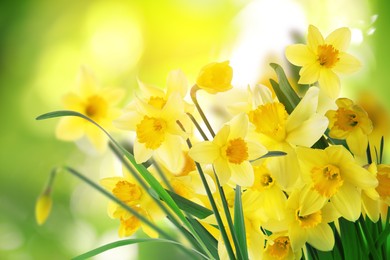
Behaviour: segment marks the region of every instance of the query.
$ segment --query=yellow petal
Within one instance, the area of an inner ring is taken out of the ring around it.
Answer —
[[[210,141],[205,141],[203,142],[194,144],[190,150],[189,149],[188,155],[195,161],[201,163],[213,163],[220,155],[220,148],[212,142]]]
[[[320,195],[317,191],[313,190],[307,185],[303,190],[299,199],[300,199],[300,203],[299,204],[301,205],[300,212],[301,215],[308,215],[316,212],[322,209],[329,198]]]
[[[291,243],[292,250],[295,252],[297,251],[301,251],[302,248],[306,242],[308,236],[306,230],[301,228],[297,225],[291,225],[289,229],[289,236]]]
[[[231,180],[234,184],[239,185],[243,187],[249,187],[253,185],[254,179],[254,174],[252,165],[247,161],[245,161],[240,164],[231,164],[229,165],[231,170]]]
[[[340,170],[341,168],[343,178],[348,182],[362,189],[370,189],[374,188],[378,185],[378,181],[376,177],[371,173],[367,170],[354,163],[351,163],[347,164],[341,165]],[[378,198],[378,195],[374,197],[374,198]]]
[[[229,126],[230,124],[230,130],[228,139],[230,140],[231,139],[240,138],[244,139],[247,133],[248,127],[249,122],[248,117],[245,113],[241,113],[233,118],[228,124]]]
[[[350,132],[350,133],[346,139],[347,144],[350,149],[355,155],[364,156],[366,152],[368,145],[368,135],[364,134],[361,128],[357,128],[352,132]]]
[[[356,71],[361,68],[362,65],[361,65],[360,61],[353,56],[349,54],[343,52],[339,54],[339,60],[335,65],[333,68],[336,72],[342,73],[346,73],[346,74],[355,72]]]
[[[312,84],[318,81],[318,80],[320,76],[321,67],[318,62],[315,62],[302,67],[299,73],[300,74],[300,78],[298,82],[300,84]]]
[[[288,61],[297,66],[303,66],[305,65],[314,63],[316,60],[316,55],[306,46],[308,45],[300,44],[293,44],[295,45],[288,46],[285,51],[286,57]]]
[[[323,68],[321,71],[318,80],[320,86],[329,97],[334,98],[334,99],[338,97],[340,92],[340,82],[339,78],[332,70]]]
[[[82,66],[79,72],[77,80],[77,86],[79,87],[80,93],[83,97],[86,97],[91,95],[95,93],[97,89],[97,81],[92,71],[88,68],[84,66]]]
[[[257,142],[249,141],[247,140],[246,142],[248,150],[248,160],[254,160],[259,158],[267,153],[267,149],[264,146]]]
[[[340,51],[345,51],[348,47],[350,43],[351,38],[351,34],[350,30],[346,27],[342,27],[342,28],[337,29],[330,34],[330,35],[326,37],[325,42],[334,46],[335,48],[336,49]]]
[[[360,193],[356,187],[348,183],[344,183],[342,187],[338,191],[330,200],[331,202],[344,218],[350,221],[354,222],[359,218],[361,211],[361,206]]]
[[[181,137],[167,134],[164,141],[160,147],[156,150],[156,154],[162,162],[167,169],[173,173],[178,173],[183,169],[184,163],[184,157],[182,152],[180,152],[181,150],[182,142]],[[175,147],[174,149],[172,148]]]
[[[98,152],[103,152],[106,150],[108,143],[108,138],[105,133],[95,126],[96,125],[89,124],[87,125],[86,126],[86,135],[88,139],[90,142]]]
[[[63,117],[65,118],[61,118],[56,128],[56,137],[59,139],[69,141],[74,141],[80,138],[84,135],[85,131],[85,125],[88,122],[81,118],[71,117]]]
[[[62,102],[65,108],[71,110],[73,110],[79,112],[84,113],[84,109],[83,100],[77,95],[73,93],[67,93],[69,94],[65,94],[62,98]]]
[[[317,53],[317,50],[318,46],[324,44],[324,39],[318,28],[312,25],[309,25],[308,32],[308,40],[307,38],[309,48],[315,53]]]
[[[322,223],[324,224],[320,224],[313,229],[310,229],[306,232],[308,233],[308,237],[307,242],[317,249],[321,250],[322,251],[329,251],[333,249],[335,241],[333,232],[331,228],[328,224]]]
[[[300,126],[294,129],[293,131],[289,132],[285,140],[291,144],[302,146],[310,147],[317,141],[319,140],[324,133],[328,126],[328,119],[324,116],[318,114],[314,114],[311,118],[305,121],[301,122]]]
[[[175,91],[180,93],[182,97],[185,97],[188,87],[188,83],[187,79],[184,74],[181,70],[173,70],[168,74],[167,81],[167,93],[168,97],[172,92],[176,92]]]
[[[144,144],[143,143],[139,143],[137,137],[134,142],[134,156],[137,163],[141,163],[145,162],[152,157],[154,150],[146,148]]]
[[[228,125],[224,125],[216,135],[214,138],[213,143],[220,147],[223,147],[227,142],[229,136],[230,130],[230,126]]]
[[[380,213],[379,200],[373,200],[364,194],[364,191],[362,194],[362,204],[364,211],[367,215],[373,222],[377,222],[379,219]]]
[[[213,166],[218,177],[221,185],[223,186],[224,185],[228,182],[231,176],[231,171],[228,162],[222,158],[220,158],[214,162]]]
[[[104,178],[99,181],[100,185],[101,185],[108,190],[111,191],[113,190],[118,182],[121,181],[125,180],[124,178],[120,177],[106,177],[108,178]]]

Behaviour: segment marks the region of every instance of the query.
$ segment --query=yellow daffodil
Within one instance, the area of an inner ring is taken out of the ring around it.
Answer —
[[[294,149],[297,146],[311,147],[324,133],[328,124],[328,119],[324,116],[317,113],[318,98],[319,88],[310,88],[297,106],[289,116],[283,104],[273,99],[271,93],[267,88],[263,87],[260,91],[265,93],[261,95],[261,101],[257,108],[248,113],[249,119],[253,126],[250,130],[251,139],[258,140],[265,145],[268,150],[275,150],[287,152],[286,156],[271,159],[269,163],[269,167],[275,178],[284,189],[291,190],[294,186],[299,176],[299,166]]]
[[[299,73],[300,77],[298,84],[312,84],[318,81],[320,87],[324,89],[327,94],[332,98],[337,98],[340,91],[340,80],[336,73],[352,73],[361,67],[360,62],[355,58],[345,52],[350,43],[351,33],[349,29],[344,27],[334,31],[324,39],[317,27],[310,25],[308,29],[307,45],[301,44],[296,44],[286,47],[286,58],[293,64],[302,67]]]
[[[247,187],[252,185],[254,181],[254,173],[250,161],[258,158],[264,155],[267,151],[263,146],[258,143],[252,141],[246,140],[248,125],[248,118],[245,114],[241,114],[234,118],[227,124],[223,126],[221,130],[217,133],[213,141],[206,141],[198,143],[195,143],[189,152],[190,157],[200,163],[205,163],[212,164],[219,179],[222,186],[223,185],[230,181],[234,184]]]
[[[370,191],[370,195],[374,200],[379,195],[371,189],[378,185],[376,178],[368,171],[357,164],[350,152],[342,146],[336,145],[328,147],[324,150],[299,147],[297,149],[297,153],[302,171],[302,180],[306,185],[301,194],[300,202],[301,206],[300,213],[302,216],[313,214],[322,208],[328,200],[339,211],[344,218],[351,221],[356,221],[361,213],[361,190]]]
[[[136,135],[134,142],[134,152],[135,160],[139,163],[143,163],[152,157],[152,155],[156,155],[163,164],[172,172],[176,173],[180,171],[184,164],[184,158],[183,154],[174,149],[181,149],[184,144],[184,138],[186,135],[177,122],[186,117],[185,113],[183,100],[179,92],[176,91],[171,93],[167,100],[160,98],[155,98],[151,97],[147,103],[140,99],[133,103],[127,108],[122,116],[113,123],[120,129],[135,131]]]
[[[300,198],[302,190],[295,190],[290,196],[287,203],[286,221],[288,222],[288,232],[293,252],[300,251],[306,242],[318,249],[322,251],[330,251],[334,246],[334,235],[332,230],[328,223],[332,222],[338,219],[340,215],[331,203],[327,203],[321,208],[309,214],[302,214],[303,201]]]
[[[284,213],[287,199],[283,191],[280,186],[275,179],[265,163],[258,166],[254,166],[254,170],[255,178],[254,184],[248,188],[245,194],[247,196],[251,196],[253,203],[258,205],[257,210],[257,214],[262,217],[263,221],[268,221],[268,219],[273,219],[280,220],[284,218]]]
[[[77,85],[77,92],[72,92],[65,95],[62,100],[65,109],[75,111],[85,115],[92,119],[107,130],[112,130],[112,121],[120,115],[120,110],[115,107],[124,96],[124,92],[120,89],[100,89],[92,73],[87,68],[82,68],[79,74]],[[69,141],[77,141],[86,136],[88,140],[99,151],[104,151],[107,145],[107,136],[99,129],[86,120],[76,117],[63,117],[57,126],[56,135],[59,139]]]
[[[213,94],[226,91],[232,88],[231,82],[233,75],[233,70],[230,66],[228,60],[223,62],[214,62],[209,64],[205,66],[201,69],[197,78],[196,83],[198,87],[207,91],[208,93]]]
[[[154,222],[164,217],[155,202],[130,175],[129,173],[125,173],[123,177],[110,177],[100,180],[101,185],[111,192],[116,197],[149,220]],[[121,237],[130,236],[136,232],[141,227],[146,234],[153,238],[158,237],[158,233],[136,217],[114,202],[110,201],[108,207],[108,214],[111,218],[120,220],[119,236]]]
[[[345,139],[351,151],[355,154],[360,156],[365,154],[368,144],[368,136],[371,132],[373,128],[372,123],[367,114],[361,107],[353,103],[350,99],[344,98],[340,98],[335,101],[339,109],[335,110],[329,110],[326,114],[329,120],[329,130],[330,128],[329,136],[332,138],[341,139]]]
[[[290,239],[287,232],[278,232],[273,234],[267,238],[267,243],[261,259],[268,260],[272,260],[276,259],[281,260],[288,260],[301,259],[302,250],[299,250],[295,252],[293,252],[291,245]]]

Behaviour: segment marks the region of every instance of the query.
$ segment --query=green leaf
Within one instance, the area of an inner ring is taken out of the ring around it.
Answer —
[[[361,246],[365,246],[363,245],[359,246],[358,236],[356,228],[353,222],[351,222],[341,217],[339,220],[340,231],[340,235],[343,247],[344,256],[342,257],[345,259],[362,259],[361,252]]]
[[[291,114],[294,109],[298,104],[300,100],[299,96],[297,95],[287,79],[283,69],[280,65],[271,62],[270,66],[275,70],[279,82],[278,83],[271,79],[270,80],[272,86],[280,102],[283,103],[288,113]]]
[[[215,259],[219,259],[218,252],[218,241],[210,234],[208,230],[195,219],[193,218],[189,218],[189,220],[196,231],[211,253]]]
[[[235,193],[234,208],[234,227],[237,235],[238,243],[241,249],[242,249],[243,259],[247,260],[248,258],[249,260],[248,254],[246,236],[246,231],[244,217],[242,202],[241,195],[241,188],[238,184],[236,187]]]
[[[188,213],[200,219],[203,219],[213,214],[213,211],[200,205],[185,198],[173,192],[167,190],[168,193],[177,204],[179,208]]]
[[[268,151],[268,153],[258,158],[251,160],[250,161],[250,162],[254,162],[254,161],[270,157],[274,157],[283,156],[287,155],[287,153],[282,151]]]
[[[175,241],[168,240],[162,239],[138,238],[140,239],[131,239],[121,240],[107,244],[87,252],[72,259],[75,260],[81,260],[90,258],[106,251],[119,247],[133,244],[138,243],[152,242],[157,243],[170,243],[185,248],[185,246]],[[200,256],[206,259],[208,259],[209,258],[196,250],[190,249]]]

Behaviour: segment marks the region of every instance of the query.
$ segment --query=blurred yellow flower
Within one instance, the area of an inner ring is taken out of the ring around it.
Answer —
[[[367,112],[358,105],[354,104],[352,100],[345,98],[340,98],[335,101],[339,109],[335,110],[329,110],[326,114],[329,120],[329,130],[330,128],[329,136],[332,138],[340,139],[344,140],[345,139],[351,151],[355,154],[361,156],[365,154],[368,144],[368,135],[372,132],[373,126],[371,121],[368,116]]]
[[[340,82],[339,78],[335,72],[342,73],[350,73],[354,72],[360,68],[361,64],[356,58],[345,52],[350,43],[351,33],[349,29],[344,27],[334,31],[324,39],[317,27],[310,25],[308,29],[307,45],[301,44],[296,44],[286,47],[286,57],[293,65],[301,66],[299,84],[312,84],[318,81],[320,87],[324,89],[328,96],[332,98],[337,98],[340,91]]]
[[[41,194],[37,200],[35,207],[35,215],[37,223],[40,225],[44,224],[48,217],[51,211],[52,205],[52,199],[49,192],[45,192]]]
[[[84,67],[82,67],[79,74],[76,93],[72,92],[65,95],[62,100],[65,109],[75,111],[87,116],[107,130],[112,129],[112,121],[120,115],[120,110],[115,107],[124,96],[124,91],[120,89],[100,89],[92,72]],[[99,152],[104,151],[107,145],[107,138],[103,132],[95,126],[83,119],[76,117],[63,117],[57,126],[56,131],[57,138],[68,141],[77,141],[85,136]]]
[[[297,251],[298,252],[293,252],[291,245],[290,239],[288,236],[287,232],[277,232],[268,237],[266,247],[262,255],[262,259],[267,260],[281,259],[286,260],[300,259],[301,257],[301,250]]]
[[[200,72],[196,81],[197,86],[202,89],[206,90],[208,93],[213,94],[226,91],[232,88],[231,82],[233,75],[233,69],[229,66],[229,61],[222,62],[214,62],[207,65],[202,68]]]
[[[226,184],[230,179],[234,185],[238,185],[247,187],[252,185],[254,181],[254,172],[250,160],[254,160],[264,155],[267,151],[263,146],[258,143],[250,141],[245,139],[246,137],[249,123],[248,118],[245,114],[240,114],[234,118],[227,124],[223,126],[221,130],[217,133],[213,141],[206,141],[199,143],[195,143],[189,152],[189,156],[199,163],[212,163],[219,178],[221,185]]]

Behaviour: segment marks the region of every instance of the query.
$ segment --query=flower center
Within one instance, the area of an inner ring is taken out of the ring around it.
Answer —
[[[252,187],[252,189],[254,189],[258,191],[263,191],[267,189],[269,189],[274,186],[275,182],[275,181],[272,177],[267,168],[263,166],[255,166],[253,167],[254,169],[255,179],[254,184]]]
[[[142,192],[138,185],[131,183],[127,181],[118,181],[112,191],[115,196],[119,199],[127,204],[133,205],[138,204],[139,200],[142,196]]]
[[[341,177],[339,168],[330,164],[328,164],[322,167],[314,167],[311,171],[311,175],[313,182],[313,188],[320,194],[325,197],[329,198],[334,195],[343,184],[344,180]]]
[[[162,109],[165,105],[166,104],[166,100],[164,98],[160,97],[156,97],[152,96],[152,98],[151,96],[148,102],[148,104],[153,106],[154,107],[158,109]]]
[[[137,125],[136,130],[138,140],[140,143],[144,143],[146,147],[147,148],[155,150],[156,149],[161,145],[165,138],[165,134],[167,129],[167,124],[165,120],[151,117],[145,116],[141,122]]]
[[[343,108],[339,108],[336,113],[336,120],[335,125],[336,125],[342,130],[346,131],[350,131],[359,125],[359,118],[357,114],[353,111],[348,109]]]
[[[285,236],[282,236],[275,239],[273,244],[272,245],[268,244],[267,249],[269,251],[269,255],[274,258],[277,259],[283,259],[288,255],[291,248],[290,246],[290,242],[289,237]]]
[[[379,165],[378,168],[377,178],[379,183],[377,187],[376,186],[376,190],[379,194],[382,199],[385,200],[390,197],[390,167],[386,165]]]
[[[240,164],[244,161],[248,159],[248,148],[246,142],[241,138],[237,138],[229,141],[229,143],[226,149],[226,158],[227,156],[229,162],[232,163],[236,164]]]
[[[323,66],[327,68],[332,68],[339,60],[339,51],[333,47],[334,46],[327,44],[323,44],[325,45],[319,45],[317,50],[318,54],[318,58],[317,59],[321,66]]]
[[[278,102],[274,102],[272,103],[268,103],[264,105],[258,106],[257,109],[250,111],[248,114],[250,122],[254,124],[257,132],[264,134],[278,141],[283,141],[286,136],[286,132],[285,128],[286,122],[288,115],[283,104]]]
[[[92,119],[97,120],[106,117],[108,109],[108,105],[105,99],[100,96],[96,95],[93,95],[88,98],[85,105],[84,110],[85,115],[86,115]]]
[[[314,213],[308,215],[302,216],[301,217],[300,212],[298,209],[296,212],[296,219],[301,227],[304,228],[312,228],[318,225],[322,220],[322,215],[321,211],[318,211]]]

